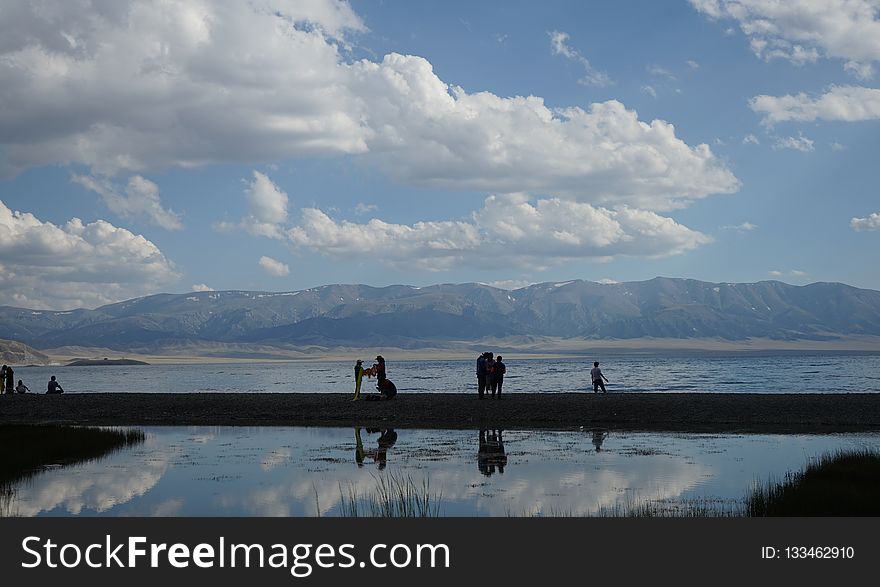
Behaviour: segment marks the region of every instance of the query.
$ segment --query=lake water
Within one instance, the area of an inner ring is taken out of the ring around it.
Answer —
[[[642,356],[605,354],[595,356],[611,383],[607,386],[610,392],[843,392],[880,392],[880,355],[804,355],[695,357],[679,356]],[[16,367],[16,379],[21,378],[34,392],[45,392],[49,376],[55,374],[67,392],[351,392],[353,385],[353,360],[349,362],[291,362],[176,365],[70,367]],[[518,359],[512,354],[505,357],[508,372],[504,386],[505,392],[557,392],[580,391],[587,389],[592,359]],[[445,392],[476,392],[475,360],[396,361],[388,357],[388,375],[402,393]],[[369,366],[370,356],[361,356]]]
[[[723,511],[739,504],[754,482],[802,468],[810,459],[836,449],[880,447],[879,434],[813,435],[733,435],[624,433],[596,431],[502,431],[422,430],[370,431],[354,428],[314,428],[146,427],[146,443],[85,464],[50,469],[18,484],[2,503],[5,515],[36,516],[338,516],[344,512],[343,495],[372,493],[382,477],[410,478],[418,486],[428,481],[431,495],[438,495],[439,513],[446,516],[519,516],[586,515],[636,502],[648,502],[669,509],[695,500]]]

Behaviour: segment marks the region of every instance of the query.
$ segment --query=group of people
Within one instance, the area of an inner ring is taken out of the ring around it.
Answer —
[[[495,356],[493,352],[483,352],[476,360],[476,370],[478,397],[482,399],[490,393],[492,398],[500,399],[507,370],[506,366],[501,355]],[[365,399],[369,401],[392,399],[397,395],[397,387],[387,378],[385,359],[379,354],[371,368],[363,368],[363,360],[357,359],[354,369],[355,387],[353,401],[361,399],[361,390],[364,377],[370,378],[375,376],[377,380],[376,390],[380,393],[366,395]],[[601,388],[602,393],[607,393],[605,383],[609,381],[602,372],[597,360],[590,371],[590,378],[594,393],[598,393]]]
[[[493,352],[484,352],[478,358],[476,362],[476,370],[478,393],[478,398],[483,399],[486,393],[491,393],[491,397],[500,399],[503,385],[504,377],[506,373],[506,366],[503,362],[501,354],[495,357]]]
[[[381,355],[378,355],[374,364],[369,368],[364,368],[362,360],[358,359],[354,367],[355,387],[353,401],[360,400],[360,393],[364,377],[370,378],[375,376],[377,380],[376,388],[378,392],[377,394],[367,394],[364,399],[368,401],[386,400],[393,399],[397,393],[397,389],[395,385],[391,380],[387,378],[385,360]]]
[[[31,391],[20,378],[16,385],[15,383],[13,366],[3,365],[0,369],[0,393],[10,394],[17,393],[22,394]],[[48,383],[46,394],[59,394],[65,392],[57,381],[55,376],[53,375]]]

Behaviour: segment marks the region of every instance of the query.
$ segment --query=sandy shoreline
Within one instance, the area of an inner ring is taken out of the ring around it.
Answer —
[[[880,430],[880,394],[614,394],[570,393],[548,394],[508,394],[501,401],[481,400],[470,394],[408,394],[386,402],[352,402],[348,394],[307,393],[281,394],[154,393],[98,393],[51,396],[33,394],[0,396],[0,424],[59,423],[77,425],[127,425],[340,426],[377,426],[381,427],[473,429],[477,428],[532,429],[567,429],[583,427],[597,429],[714,432],[832,433]]]

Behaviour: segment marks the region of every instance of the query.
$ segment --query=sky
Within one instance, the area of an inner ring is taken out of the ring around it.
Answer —
[[[152,293],[237,289],[287,292],[331,283],[408,284],[479,282],[509,288],[553,280],[631,281],[663,276],[722,282],[782,281],[798,285],[826,280],[879,290],[880,212],[880,0],[689,0],[590,2],[340,0],[0,0],[0,304],[38,309],[88,308]]]

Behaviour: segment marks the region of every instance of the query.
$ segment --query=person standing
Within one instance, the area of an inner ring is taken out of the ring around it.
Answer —
[[[478,382],[478,398],[483,399],[487,386],[487,353],[483,352],[478,358],[476,362],[476,374]]]
[[[502,362],[503,357],[500,355],[495,359],[492,374],[492,397],[496,398],[496,390],[498,399],[500,399],[501,395],[504,377],[506,373],[506,365]]]
[[[487,392],[491,391],[494,396],[494,368],[495,364],[494,353],[488,351],[487,355],[486,368],[486,390]]]
[[[594,390],[594,393],[598,393],[600,387],[603,393],[607,393],[604,382],[608,382],[607,378],[604,375],[599,367],[599,362],[594,362],[594,366],[590,372],[592,382]]]
[[[354,396],[351,401],[354,401],[360,399],[360,392],[364,375],[363,360],[358,359],[354,368],[355,386]]]
[[[381,392],[385,384],[387,378],[386,371],[385,359],[379,354],[376,358],[377,363],[373,365],[372,370],[377,378],[377,389]]]
[[[3,393],[5,385],[7,367],[8,366],[4,364],[0,370],[0,393]]]
[[[48,388],[46,394],[60,394],[64,392],[64,391],[60,384],[56,381],[56,377],[53,375],[48,383]]]
[[[9,394],[13,394],[15,386],[14,373],[13,368],[7,365],[5,375],[5,393]]]

